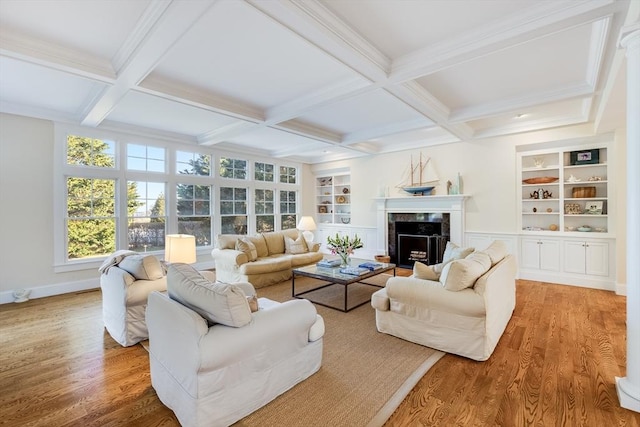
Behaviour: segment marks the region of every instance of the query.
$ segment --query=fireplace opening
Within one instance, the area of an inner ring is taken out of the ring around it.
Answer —
[[[415,262],[418,261],[430,265],[441,262],[449,237],[449,214],[445,213],[411,214],[389,214],[389,239],[388,246],[391,259],[398,267],[413,268]]]

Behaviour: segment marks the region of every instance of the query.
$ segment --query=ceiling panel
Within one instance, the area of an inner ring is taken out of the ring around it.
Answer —
[[[150,95],[142,93],[130,91],[109,115],[109,120],[119,122],[134,124],[150,128],[168,131],[196,137],[202,134],[228,125],[237,122],[236,119],[199,108]]]
[[[175,81],[180,81],[197,86],[212,93],[264,109],[271,108],[303,96],[322,88],[333,86],[339,81],[352,79],[359,76],[348,68],[286,28],[282,26],[244,2],[219,2],[183,37],[156,68],[152,74],[154,78],[165,76]]]
[[[105,88],[105,84],[60,71],[5,57],[0,57],[0,102],[15,104],[36,109],[45,109],[73,115],[79,117],[96,95]]]

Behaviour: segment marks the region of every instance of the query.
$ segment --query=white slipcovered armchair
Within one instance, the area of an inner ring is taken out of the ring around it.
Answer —
[[[296,300],[279,303],[263,298],[258,299],[259,311],[251,311],[247,297],[256,296],[253,286],[248,283],[235,284],[211,283],[186,264],[171,264],[169,268],[167,279],[168,294],[157,292],[150,293],[147,311],[147,323],[149,331],[151,382],[161,401],[175,413],[182,426],[227,426],[241,419],[316,372],[321,367],[324,324],[312,303],[305,300]]]

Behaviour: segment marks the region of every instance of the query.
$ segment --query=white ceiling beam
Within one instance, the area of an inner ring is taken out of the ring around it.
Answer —
[[[134,31],[135,37],[139,44],[135,46],[126,46],[127,54],[120,54],[127,59],[119,58],[118,60],[122,65],[114,85],[107,90],[100,99],[96,102],[82,121],[83,125],[97,127],[116,106],[128,91],[137,86],[172,48],[175,44],[205,13],[215,2],[173,1],[169,4],[162,2],[153,2],[148,7],[157,10],[145,12],[144,18],[139,24],[140,31]]]
[[[262,126],[255,123],[244,121],[237,121],[235,122],[212,130],[200,135],[197,138],[200,145],[212,145],[222,143],[229,139],[245,133],[254,131]]]
[[[404,132],[433,127],[435,125],[432,121],[425,118],[420,118],[397,123],[390,125],[353,132],[344,135],[342,143],[346,145],[358,143],[372,139],[380,138],[391,135]]]

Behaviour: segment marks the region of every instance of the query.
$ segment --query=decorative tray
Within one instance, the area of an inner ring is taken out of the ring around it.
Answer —
[[[533,178],[523,179],[522,182],[528,184],[543,184],[550,183],[558,181],[559,177],[535,177]]]

